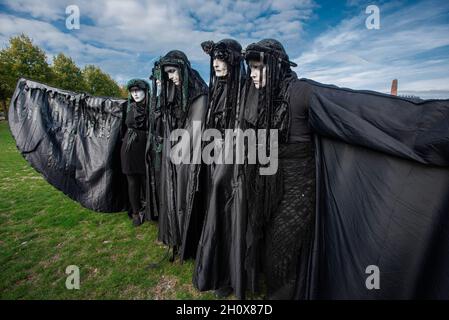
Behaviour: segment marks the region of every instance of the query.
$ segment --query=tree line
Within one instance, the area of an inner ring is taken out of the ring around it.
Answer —
[[[118,85],[110,76],[95,65],[87,65],[82,69],[67,55],[60,53],[54,56],[51,65],[47,61],[47,57],[45,51],[36,45],[33,44],[32,39],[22,34],[9,39],[9,45],[0,51],[0,100],[1,108],[7,118],[7,113],[9,101],[13,94],[18,79],[22,77],[41,82],[63,89],[80,92],[85,92],[97,96],[127,97],[127,92],[125,88]]]

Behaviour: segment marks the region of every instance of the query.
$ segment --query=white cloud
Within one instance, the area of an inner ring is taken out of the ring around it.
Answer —
[[[443,13],[449,11],[449,3],[442,1],[424,1],[414,5],[404,6],[386,4],[381,6],[381,30],[369,30],[365,28],[365,20],[367,16],[363,11],[358,15],[343,21],[333,28],[326,31],[313,41],[310,47],[294,60],[299,64],[298,71],[300,75],[318,81],[356,89],[369,89],[389,93],[391,82],[395,78],[399,79],[399,94],[418,95],[424,98],[449,98],[449,54],[439,59],[432,58],[432,50],[449,46],[449,24]],[[352,5],[357,5],[360,1],[350,1]]]
[[[10,36],[22,32],[28,34],[50,54],[59,50],[71,55],[78,64],[97,63],[117,80],[122,79],[124,75],[146,77],[151,70],[150,57],[157,57],[173,49],[179,49],[185,52],[193,63],[203,70],[207,70],[208,57],[201,51],[200,42],[207,40],[218,40],[224,38],[237,38],[243,46],[266,37],[275,37],[289,44],[299,39],[303,32],[303,22],[310,18],[314,5],[312,0],[274,0],[262,2],[245,0],[235,1],[178,0],[166,1],[121,1],[117,0],[103,1],[76,0],[64,1],[46,0],[37,2],[33,0],[7,0],[3,2],[14,12],[9,15],[0,15],[0,25],[10,25],[6,29],[0,28],[0,39],[4,45]],[[65,31],[58,30],[65,25],[65,6],[73,4],[78,5],[81,13],[81,30]],[[15,12],[30,16],[25,18],[18,18],[13,16]],[[148,62],[142,62],[142,56],[148,57]]]
[[[122,59],[127,57],[127,53],[117,50],[98,47],[82,42],[71,33],[64,33],[49,23],[43,21],[26,19],[4,14],[0,14],[0,31],[1,29],[0,39],[5,46],[9,38],[12,35],[24,33],[32,38],[35,44],[41,47],[47,48],[47,55],[52,56],[60,52],[76,58],[81,64],[85,64],[89,63],[89,57],[95,57],[108,56]]]
[[[62,19],[64,19],[65,9],[62,12],[61,8],[65,8],[69,4],[64,4],[65,1],[52,0],[42,1],[18,0],[12,1],[3,1],[8,7],[17,12],[25,12],[30,14],[34,18],[41,19],[47,21],[52,21]]]
[[[366,30],[365,25],[365,15],[361,0],[348,0],[347,4],[360,9],[360,14],[342,21],[336,26],[324,32],[309,44],[302,41],[305,26],[314,15],[314,10],[317,6],[312,0],[230,1],[182,0],[163,1],[149,0],[122,1],[56,0],[37,1],[31,0],[3,0],[3,4],[13,12],[0,14],[0,44],[5,47],[10,36],[23,32],[31,36],[37,44],[45,49],[49,56],[62,52],[68,54],[81,66],[91,63],[98,65],[121,83],[132,77],[147,77],[151,70],[154,59],[172,49],[179,49],[185,51],[195,67],[207,74],[208,57],[201,51],[200,42],[207,40],[217,40],[230,37],[238,39],[243,46],[262,38],[273,37],[282,41],[288,52],[299,52],[304,45],[306,50],[294,60],[298,63],[298,75],[323,82],[359,89],[371,89],[388,93],[392,78],[399,78],[399,92],[424,92],[423,97],[429,97],[430,92],[449,93],[449,57],[441,57],[428,60],[416,56],[428,54],[430,50],[449,45],[449,25],[443,15],[449,11],[449,4],[445,1],[424,1],[414,5],[401,6],[398,2],[381,4],[381,30]],[[78,5],[81,13],[81,30],[65,30],[65,7],[73,4]]]

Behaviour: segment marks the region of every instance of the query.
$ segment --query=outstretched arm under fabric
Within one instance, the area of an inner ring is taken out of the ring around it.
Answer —
[[[20,79],[12,98],[9,113],[9,125],[18,149],[33,168],[40,172],[48,182],[85,207],[99,212],[115,212],[125,210],[127,205],[126,190],[122,190],[124,185],[120,164],[120,131],[122,123],[122,111],[126,106],[126,100],[104,97],[94,97],[83,94],[63,90],[25,79]]]
[[[309,80],[303,79],[305,89],[308,93],[309,117],[309,123],[315,133],[343,141],[347,143],[366,147],[392,155],[426,164],[449,166],[449,100],[426,100],[418,102],[395,96],[369,91],[360,91],[325,85]]]

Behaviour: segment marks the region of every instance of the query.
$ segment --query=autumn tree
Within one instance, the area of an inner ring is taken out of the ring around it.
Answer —
[[[29,79],[48,83],[52,81],[52,75],[51,68],[47,62],[45,53],[42,49],[35,45],[29,37],[23,34],[15,37],[11,37],[9,41],[9,46],[0,51],[0,99],[6,114],[7,112],[7,100],[12,96],[17,82],[20,77],[24,77]]]
[[[46,55],[44,50],[33,44],[32,40],[27,36],[21,33],[21,35],[10,38],[8,46],[0,51],[0,108],[4,110],[5,115],[7,118],[8,101],[12,96],[16,86],[18,79],[22,77],[52,85],[58,88],[79,92],[86,92],[92,95],[98,96],[121,97],[127,97],[127,90],[120,86],[107,74],[102,71],[99,67],[92,65],[87,65],[82,71],[76,64],[72,58],[60,53],[53,58],[53,62],[51,66],[48,64]]]
[[[129,97],[128,96],[128,90],[126,86],[127,85],[122,85],[121,87],[120,85],[120,90],[121,92],[120,97],[125,98]]]
[[[59,88],[78,92],[85,91],[86,87],[82,71],[75,63],[71,58],[66,56],[62,53],[60,53],[54,57],[52,66],[51,68],[53,72],[53,85]]]
[[[91,94],[99,96],[120,97],[121,95],[121,91],[120,87],[109,75],[105,73],[99,68],[93,65],[88,65],[82,70],[84,80],[86,85],[86,91]]]

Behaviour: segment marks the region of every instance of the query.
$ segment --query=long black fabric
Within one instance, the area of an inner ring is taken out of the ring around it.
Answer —
[[[358,91],[319,84],[309,80],[302,80],[303,102],[309,105],[309,122],[315,135],[316,157],[317,200],[314,244],[309,267],[309,285],[307,297],[311,299],[410,299],[414,298],[449,299],[449,198],[449,100],[433,100],[418,102],[369,91]],[[380,272],[380,289],[368,289],[366,285],[367,279],[372,273],[366,267],[376,265]]]
[[[123,112],[127,104],[127,100],[102,97],[95,97],[59,89],[25,79],[20,79],[12,98],[9,113],[9,125],[18,149],[25,158],[48,182],[85,207],[99,212],[117,212],[126,210],[128,202],[125,177],[122,173],[120,161],[121,132]]]

